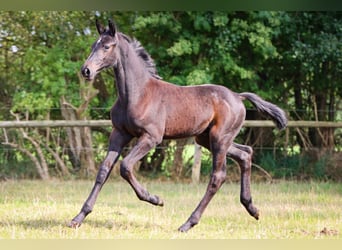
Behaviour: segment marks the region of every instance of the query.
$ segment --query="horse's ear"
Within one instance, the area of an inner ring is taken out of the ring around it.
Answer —
[[[101,23],[100,23],[98,19],[96,19],[96,26],[97,30],[100,35],[104,32],[104,28]]]
[[[111,19],[109,19],[108,22],[110,34],[114,37],[116,33],[116,26],[113,20]]]

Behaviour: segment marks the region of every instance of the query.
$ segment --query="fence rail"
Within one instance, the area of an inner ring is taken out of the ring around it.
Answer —
[[[73,120],[75,121],[67,120],[43,120],[41,121],[0,121],[0,128],[33,128],[48,127],[52,128],[57,127],[102,127],[111,126],[111,120]],[[335,122],[313,121],[288,121],[288,127],[313,127],[320,128],[324,127],[329,128],[342,128],[342,122]],[[247,120],[243,123],[245,127],[275,127],[274,122],[267,120]]]

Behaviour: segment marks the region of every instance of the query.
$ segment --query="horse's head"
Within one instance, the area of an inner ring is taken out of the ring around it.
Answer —
[[[91,53],[88,58],[83,65],[81,69],[83,77],[87,80],[93,80],[97,74],[103,69],[110,67],[115,66],[117,62],[118,54],[119,53],[117,48],[118,40],[116,32],[116,28],[114,22],[111,20],[108,21],[108,29],[105,29],[96,19],[96,24],[97,30],[100,35],[99,39],[92,45],[92,49]]]

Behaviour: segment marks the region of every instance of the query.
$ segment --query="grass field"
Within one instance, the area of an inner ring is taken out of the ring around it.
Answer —
[[[164,207],[156,207],[138,200],[128,184],[121,180],[110,180],[104,187],[95,206],[94,211],[86,219],[83,225],[77,229],[71,229],[65,226],[79,211],[92,186],[93,181],[12,181],[0,182],[0,239],[100,239],[240,239],[342,239],[342,184],[332,183],[301,183],[280,181],[279,183],[260,183],[252,185],[252,192],[255,205],[259,208],[261,214],[259,222],[249,216],[239,202],[239,184],[225,183],[219,192],[208,206],[199,224],[187,233],[180,233],[176,230],[189,216],[203,195],[206,187],[205,183],[199,185],[164,182],[143,182],[150,192],[161,196],[165,203]]]

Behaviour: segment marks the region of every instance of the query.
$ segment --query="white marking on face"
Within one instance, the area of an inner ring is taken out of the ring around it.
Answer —
[[[102,38],[99,38],[97,42],[96,43],[97,46],[100,42],[101,44]]]

